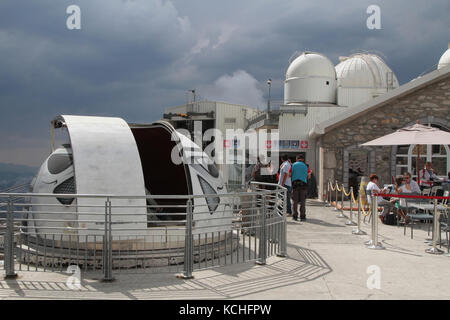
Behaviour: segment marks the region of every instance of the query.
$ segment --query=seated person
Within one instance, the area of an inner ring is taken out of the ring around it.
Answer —
[[[400,187],[401,191],[399,192],[408,193],[414,193],[421,194],[421,190],[419,186],[416,181],[415,181],[411,178],[411,174],[409,172],[405,172],[403,178],[403,185]]]
[[[401,198],[396,201],[395,206],[397,209],[397,214],[400,219],[400,223],[405,223],[405,219],[407,222],[410,218],[406,216],[406,212],[402,209],[399,209],[401,205],[405,206],[405,200]],[[403,188],[402,190],[403,185],[404,187],[405,177],[398,177],[396,178],[395,189],[395,193],[397,194],[404,193]],[[413,181],[415,184],[415,181],[411,179],[411,177],[409,174],[409,181]]]
[[[442,182],[442,179],[438,178],[436,174],[432,167],[431,162],[426,161],[428,162],[425,163],[425,168],[419,171],[419,174],[420,186],[422,190],[425,188],[429,188],[433,187],[434,183],[434,181],[441,182]]]
[[[371,204],[371,197],[372,193],[376,192],[377,193],[386,193],[387,189],[380,190],[380,189],[377,184],[379,179],[377,175],[375,174],[371,174],[369,178],[370,181],[367,185],[366,191],[369,204]],[[384,208],[384,209],[381,215],[379,215],[380,220],[384,223],[384,219],[386,216],[390,211],[390,209],[394,207],[394,203],[396,202],[396,198],[390,201],[383,199],[380,195],[377,199],[378,206],[380,206]]]

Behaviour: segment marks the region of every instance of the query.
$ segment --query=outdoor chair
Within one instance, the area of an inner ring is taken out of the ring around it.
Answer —
[[[448,200],[444,199],[441,204],[445,207],[446,207],[446,211],[441,215],[439,226],[439,242],[440,248],[442,245],[442,239],[441,235],[442,231],[444,231],[446,236],[446,240],[447,250],[449,254],[450,252],[449,234],[450,232],[450,216],[448,212],[449,207],[448,204]],[[448,197],[449,195],[449,191],[445,191],[443,195],[444,197]]]
[[[429,236],[431,222],[433,221],[433,215],[432,215],[425,211],[422,213],[420,213],[420,210],[411,205],[424,204],[429,204],[428,199],[416,199],[404,198],[405,202],[405,207],[399,206],[406,211],[406,217],[410,218],[409,222],[411,231],[411,239],[413,239],[413,230],[415,222],[423,221],[428,224],[428,234]],[[421,195],[416,193],[399,193],[406,195]],[[404,235],[406,235],[406,229],[407,223],[405,218],[404,231]]]
[[[431,188],[425,188],[427,189],[423,189],[422,194],[422,195],[427,196],[429,196],[431,193]]]
[[[441,186],[435,186],[431,188],[431,192],[430,194],[431,196],[435,196],[439,193],[442,192],[441,195],[443,194],[443,189]],[[441,189],[442,191],[440,191]]]

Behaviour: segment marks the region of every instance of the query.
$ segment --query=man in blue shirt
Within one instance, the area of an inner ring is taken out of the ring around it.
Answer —
[[[304,161],[304,156],[298,154],[296,158],[297,162],[292,165],[292,174],[291,181],[292,179],[293,197],[293,210],[294,208],[293,217],[294,221],[298,221],[298,204],[300,204],[300,220],[305,222],[306,218],[306,206],[307,188],[308,172],[308,168]]]

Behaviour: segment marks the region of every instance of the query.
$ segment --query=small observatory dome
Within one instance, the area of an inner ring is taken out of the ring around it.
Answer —
[[[332,63],[327,57],[319,53],[311,52],[304,52],[291,62],[286,72],[285,89],[284,96],[285,104],[294,103],[336,103],[336,73]]]
[[[450,42],[448,45],[448,48],[441,57],[439,61],[437,69],[440,69],[445,67],[450,66]]]
[[[394,73],[384,61],[378,56],[374,54],[363,53],[359,53],[348,57],[340,57],[341,62],[336,66],[337,82],[337,99],[338,105],[347,106],[354,106],[365,102],[399,86],[398,80]]]

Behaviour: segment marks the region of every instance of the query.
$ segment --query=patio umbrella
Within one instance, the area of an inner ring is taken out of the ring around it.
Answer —
[[[450,144],[450,133],[430,126],[425,126],[418,123],[413,125],[405,127],[396,131],[395,132],[373,140],[360,145],[363,146],[376,146],[399,145],[409,145],[413,144],[418,145],[441,145]],[[417,169],[418,183],[420,183],[419,178],[419,168],[420,148],[419,148],[417,160]]]

